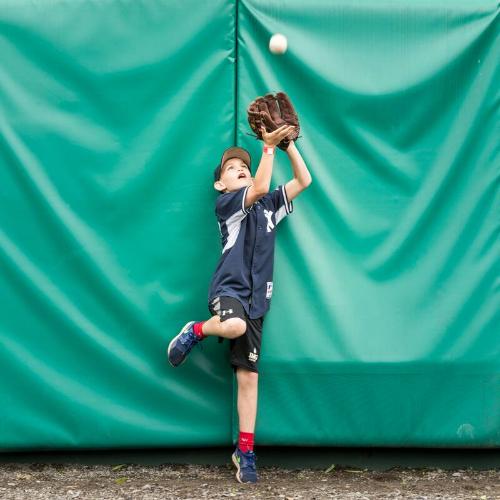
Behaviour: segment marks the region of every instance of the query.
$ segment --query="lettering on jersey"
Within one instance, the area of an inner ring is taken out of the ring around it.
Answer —
[[[264,214],[267,220],[267,232],[271,232],[271,230],[275,227],[273,222],[271,218],[273,214],[273,211],[267,210],[263,210]]]

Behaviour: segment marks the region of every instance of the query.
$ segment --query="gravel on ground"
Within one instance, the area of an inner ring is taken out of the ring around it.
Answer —
[[[468,499],[489,500],[500,500],[499,470],[483,470],[461,469],[456,470],[395,468],[383,472],[331,466],[323,470],[307,469],[287,469],[275,467],[259,467],[260,480],[256,485],[239,484],[235,478],[235,469],[231,466],[166,465],[156,466],[128,465],[16,464],[0,464],[0,500],[39,499],[97,499],[101,500],[206,499],[243,498],[296,500],[301,499],[345,499],[367,500],[375,499],[456,500]]]

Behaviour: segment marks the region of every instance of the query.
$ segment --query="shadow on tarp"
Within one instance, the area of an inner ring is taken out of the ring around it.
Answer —
[[[457,469],[470,468],[480,470],[500,468],[500,449],[428,448],[351,448],[317,447],[277,447],[259,446],[256,450],[260,466],[275,466],[292,469],[310,468],[315,469],[325,469],[333,466],[345,468],[353,467],[374,470],[387,470],[395,467],[410,468],[426,468]],[[0,453],[0,463],[70,463],[93,464],[127,464],[150,465],[173,464],[222,465],[230,463],[232,447],[212,447],[208,448],[166,448],[162,449],[104,450],[53,451],[5,452]]]

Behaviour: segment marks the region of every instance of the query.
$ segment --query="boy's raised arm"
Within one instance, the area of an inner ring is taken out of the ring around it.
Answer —
[[[312,183],[312,179],[308,169],[300,153],[296,147],[295,142],[291,141],[289,146],[286,151],[287,154],[290,160],[293,172],[294,178],[285,184],[285,188],[288,200],[291,201],[295,198]]]
[[[259,199],[266,195],[269,192],[274,158],[274,154],[267,154],[263,151],[260,162],[255,175],[253,185],[248,189],[245,200],[245,208],[249,207]],[[271,147],[275,148],[291,131],[294,127],[285,124],[273,132],[267,133],[263,127],[262,130],[262,134],[265,146]]]

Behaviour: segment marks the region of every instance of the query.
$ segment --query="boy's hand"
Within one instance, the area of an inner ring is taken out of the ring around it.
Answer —
[[[265,145],[273,147],[277,146],[283,139],[295,129],[295,127],[290,125],[285,124],[280,127],[274,131],[269,133],[266,130],[264,126],[261,126],[261,131],[263,140]]]

